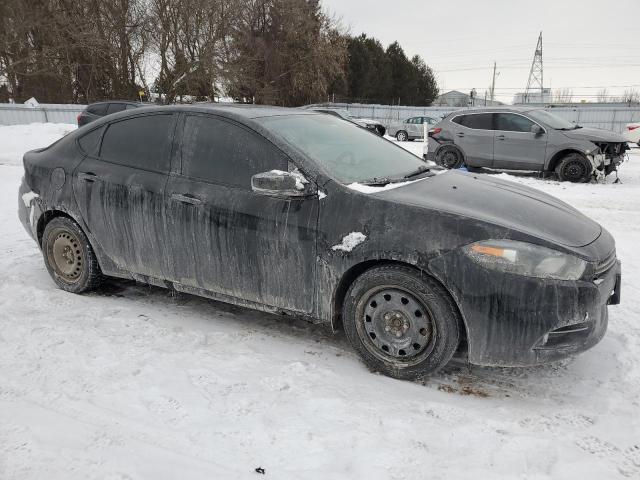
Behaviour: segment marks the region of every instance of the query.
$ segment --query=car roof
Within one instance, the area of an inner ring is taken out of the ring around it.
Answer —
[[[454,111],[449,115],[456,115],[476,113],[499,113],[504,112],[519,113],[523,113],[536,110],[543,110],[543,107],[525,106],[493,106],[495,107],[475,108],[465,109]]]
[[[153,104],[145,104],[138,101],[126,100],[103,100],[105,101],[94,102],[88,105],[88,106],[99,105],[104,104],[119,103],[134,105],[143,105],[148,106]]]

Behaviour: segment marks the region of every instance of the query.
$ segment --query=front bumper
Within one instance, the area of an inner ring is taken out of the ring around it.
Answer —
[[[618,260],[595,281],[564,281],[526,277],[489,270],[468,260],[462,252],[453,252],[430,263],[430,267],[436,276],[448,287],[457,301],[467,328],[470,363],[494,366],[530,366],[554,361],[585,351],[598,343],[606,332],[608,320],[607,305],[620,302],[621,265]]]

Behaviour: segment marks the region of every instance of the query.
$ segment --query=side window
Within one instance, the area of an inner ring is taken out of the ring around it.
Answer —
[[[100,143],[104,129],[105,128],[101,127],[91,131],[84,135],[78,140],[80,147],[85,154],[93,156],[97,156]]]
[[[87,112],[96,115],[102,116],[106,115],[107,108],[107,104],[102,103],[104,104],[99,104],[89,105],[87,108]]]
[[[169,114],[161,114],[136,117],[112,123],[108,127],[105,133],[100,151],[100,157],[105,160],[120,164],[143,169],[164,172],[169,172],[169,147],[172,135],[173,115]]]
[[[471,114],[465,115],[460,123],[464,126],[472,129],[493,130],[492,122],[492,118],[493,114],[489,113],[482,114]]]
[[[534,122],[523,116],[509,113],[498,113],[496,121],[496,129],[502,131],[525,132],[530,132]]]
[[[126,110],[130,110],[133,109],[138,108],[137,105],[127,104],[126,103],[125,108]]]
[[[201,179],[250,189],[251,177],[255,174],[275,169],[287,170],[289,160],[282,152],[261,136],[227,121],[208,116],[192,116],[186,116],[181,148],[182,170],[183,175]]]
[[[464,115],[454,117],[451,121],[457,124],[462,125],[464,120],[466,116]]]
[[[119,103],[110,103],[107,110],[107,114],[110,114],[118,112],[126,110],[125,109],[125,104]]]

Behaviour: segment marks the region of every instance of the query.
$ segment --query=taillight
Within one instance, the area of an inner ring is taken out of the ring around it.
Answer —
[[[428,136],[431,137],[434,135],[439,134],[442,130],[442,128],[438,127],[431,129],[428,132]]]
[[[83,115],[81,113],[77,115],[77,122],[79,126],[81,116]]]
[[[640,128],[640,125],[635,125],[637,126],[629,126],[627,127],[629,131],[632,131],[638,128]]]

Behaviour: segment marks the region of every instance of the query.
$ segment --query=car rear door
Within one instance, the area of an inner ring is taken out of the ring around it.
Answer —
[[[408,134],[410,138],[417,138],[423,136],[421,131],[422,127],[421,122],[421,117],[415,117],[407,120],[406,126]]]
[[[536,134],[531,132],[531,127],[538,124],[530,119],[520,114],[503,112],[495,114],[495,126],[494,161],[493,166],[497,168],[535,170],[542,170],[544,167],[548,136],[544,129],[541,125],[542,133]]]
[[[265,305],[308,313],[312,311],[315,294],[316,241],[319,201],[317,197],[280,198],[257,193],[251,190],[251,178],[254,174],[275,170],[288,170],[289,158],[262,136],[242,125],[225,118],[209,115],[187,114],[181,121],[182,137],[167,188],[168,235],[171,239],[171,279],[182,285]]]
[[[84,221],[97,243],[106,255],[122,270],[155,278],[164,278],[166,271],[165,259],[167,255],[164,223],[166,218],[164,194],[170,165],[170,154],[176,118],[172,113],[143,115],[112,122],[104,128],[104,135],[93,151],[86,151],[87,155],[74,172],[74,193]]]
[[[470,113],[456,116],[451,121],[454,126],[454,142],[463,152],[467,165],[481,167],[491,167],[493,162],[494,148],[493,113]]]

